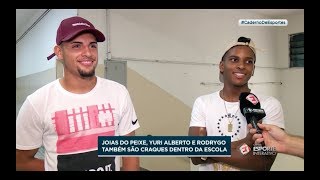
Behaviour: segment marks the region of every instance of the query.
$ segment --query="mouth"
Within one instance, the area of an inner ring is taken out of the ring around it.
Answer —
[[[246,75],[247,74],[236,72],[233,73],[237,79],[241,79],[245,77]]]
[[[93,60],[84,60],[82,61],[78,61],[81,65],[86,66],[92,66],[94,62]]]

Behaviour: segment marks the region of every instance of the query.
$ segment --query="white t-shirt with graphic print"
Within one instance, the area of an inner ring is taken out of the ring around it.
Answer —
[[[237,141],[242,139],[246,137],[248,131],[246,118],[241,114],[239,107],[239,102],[228,102],[223,100],[220,96],[218,91],[213,93],[206,95],[201,96],[196,99],[193,107],[191,117],[190,126],[201,127],[206,127],[208,137],[209,136],[231,136],[231,141]],[[256,95],[260,102],[261,108],[265,110],[266,116],[262,119],[262,123],[267,124],[272,124],[284,129],[284,117],[282,107],[279,101],[273,97],[267,96],[252,92],[252,93]],[[206,171],[222,170],[223,171],[229,170],[230,171],[235,170],[233,171],[241,170],[241,169],[222,163],[215,163],[211,164],[199,164],[199,170]],[[232,123],[232,132],[228,132],[228,124]]]
[[[62,170],[109,171],[120,170],[120,157],[98,157],[98,136],[120,136],[125,135],[135,130],[140,127],[130,96],[125,86],[113,81],[97,77],[97,81],[96,85],[90,92],[83,94],[76,94],[66,91],[60,84],[58,79],[42,87],[27,97],[20,110],[17,118],[16,127],[16,148],[22,150],[29,150],[38,148],[44,145],[45,151],[45,170],[50,171]]]

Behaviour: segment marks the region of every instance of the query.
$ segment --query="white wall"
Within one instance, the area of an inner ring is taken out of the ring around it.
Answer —
[[[279,69],[263,67],[275,67],[276,57],[275,59],[276,51],[275,43],[276,39],[274,27],[258,27],[238,26],[238,20],[242,18],[264,18],[264,16],[242,10],[172,10],[110,10],[110,15],[111,51],[112,57],[143,59],[150,62],[144,62],[129,61],[128,66],[159,86],[191,107],[196,97],[220,89],[221,86],[212,85],[212,83],[218,83],[218,64],[224,52],[226,47],[231,41],[235,41],[240,36],[244,36],[251,37],[257,46],[267,51],[257,51],[257,66],[255,75],[250,82],[280,82]],[[252,86],[252,89],[279,97],[278,85],[262,85]],[[151,62],[153,60],[160,60],[203,63],[207,63],[207,65],[188,65],[164,63],[160,64]],[[210,82],[207,86],[200,85],[201,82]]]
[[[298,135],[304,135],[304,68],[299,67],[295,68],[289,68],[289,50],[288,43],[284,44],[283,42],[289,42],[289,35],[296,33],[304,32],[304,13],[288,16],[284,16],[288,21],[288,26],[278,31],[277,30],[278,44],[278,58],[279,66],[283,67],[283,70],[281,72],[281,81],[285,82],[281,88],[281,101],[284,107],[284,111],[286,116],[286,130],[291,133]]]
[[[280,27],[278,27],[277,34],[276,33],[277,41],[277,57],[280,61],[277,61],[277,66],[281,68],[288,68],[289,66],[289,35],[292,34],[297,33],[304,32],[304,12],[296,14],[292,15],[284,16],[280,17],[288,20],[288,26]]]
[[[59,25],[62,19],[73,16],[77,15],[77,9],[69,9],[65,10],[61,9],[52,9],[38,23],[22,38],[16,46],[16,78],[47,70],[55,67],[55,57],[49,61],[45,58],[53,53],[53,49],[56,43],[56,32]]]
[[[283,84],[280,89],[280,93],[281,95],[280,99],[282,104],[285,115],[285,123],[286,131],[292,134],[304,136],[304,68],[289,68],[289,48],[288,44],[289,40],[289,35],[296,33],[304,32],[304,13],[300,13],[302,14],[298,14],[282,17],[288,20],[288,26],[280,29],[277,32],[277,52],[278,66],[283,68],[281,71],[281,80]],[[283,154],[279,154],[271,170],[304,170],[304,159],[299,158],[292,156]]]

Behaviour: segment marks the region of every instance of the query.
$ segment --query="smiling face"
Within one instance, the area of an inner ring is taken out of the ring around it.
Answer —
[[[239,87],[243,86],[247,86],[247,84],[249,80],[253,74],[254,70],[255,56],[254,52],[248,46],[242,45],[238,45],[240,46],[235,46],[228,50],[226,54],[224,55],[222,60],[219,65],[220,72],[224,73],[223,74],[224,83],[227,84],[233,85]]]
[[[70,41],[64,42],[60,45],[55,47],[55,53],[60,60],[61,60],[64,65],[64,76],[75,76],[83,78],[89,78],[95,76],[95,68],[97,67],[98,59],[97,60],[98,54],[98,47],[97,42],[95,36],[90,33],[84,33],[79,35]]]

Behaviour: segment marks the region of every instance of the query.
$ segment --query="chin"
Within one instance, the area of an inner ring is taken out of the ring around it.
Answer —
[[[80,71],[78,71],[81,76],[84,77],[93,77],[95,75],[95,71],[94,70],[88,71],[78,70]]]
[[[248,82],[234,82],[233,84],[234,86],[238,86],[239,87],[244,86],[248,84]]]

